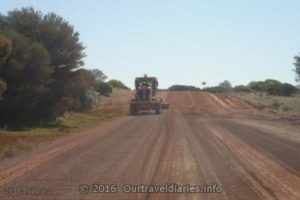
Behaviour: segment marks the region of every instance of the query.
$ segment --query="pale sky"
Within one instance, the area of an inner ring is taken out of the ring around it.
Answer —
[[[45,13],[55,12],[71,23],[80,35],[80,39],[86,48],[85,68],[97,68],[101,70],[111,79],[118,79],[122,81],[128,86],[133,88],[134,77],[146,74],[157,77],[161,88],[166,88],[174,84],[183,84],[201,87],[201,82],[206,81],[209,86],[215,85],[227,79],[234,85],[247,83],[253,80],[262,80],[271,78],[290,83],[295,84],[294,62],[293,57],[300,52],[300,0],[294,0],[225,0],[148,0],[84,0],[0,0],[0,13],[5,14],[12,9],[30,6]]]

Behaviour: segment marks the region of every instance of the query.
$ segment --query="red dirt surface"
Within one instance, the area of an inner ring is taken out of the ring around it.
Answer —
[[[171,104],[169,110],[164,110],[161,115],[155,115],[151,113],[133,117],[129,116],[112,121],[66,137],[14,158],[5,160],[0,163],[0,199],[59,199],[66,200],[89,199],[202,199],[271,200],[275,199],[290,200],[300,200],[300,134],[299,127],[279,127],[264,123],[252,116],[261,116],[262,113],[240,99],[204,92],[162,92],[161,97]],[[217,184],[223,189],[221,193],[123,193],[124,184],[143,185],[161,185],[170,184],[208,185]],[[93,184],[117,184],[119,190],[115,193],[93,193]],[[8,188],[29,189],[27,188],[45,187],[47,191],[43,194],[35,195],[7,191]],[[89,185],[90,189],[88,194],[81,194],[78,187],[83,184]],[[251,119],[246,118],[251,115]]]

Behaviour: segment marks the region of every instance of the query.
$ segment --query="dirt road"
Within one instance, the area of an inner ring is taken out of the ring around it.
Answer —
[[[145,113],[136,117],[127,116],[72,135],[51,143],[33,151],[14,158],[5,160],[0,163],[0,199],[47,199],[51,200],[102,199],[202,199],[271,200],[275,199],[294,200],[300,200],[300,134],[299,127],[288,127],[266,123],[255,116],[262,116],[262,113],[241,100],[203,92],[171,92],[163,95],[170,104],[170,109],[165,111],[160,115],[154,115]],[[152,192],[159,187],[160,192]],[[113,193],[98,193],[102,191]]]

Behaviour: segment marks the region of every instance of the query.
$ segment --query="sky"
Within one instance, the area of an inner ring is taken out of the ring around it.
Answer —
[[[208,86],[213,86],[225,80],[229,80],[233,85],[246,84],[254,80],[264,80],[270,78],[293,84],[296,84],[293,62],[293,56],[300,54],[300,0],[294,0],[209,0],[88,0],[0,0],[0,13],[5,14],[11,10],[30,6],[45,13],[53,12],[59,15],[69,22],[80,35],[80,39],[86,48],[85,69],[99,68],[111,79],[119,79],[129,87],[134,88],[134,77],[146,75],[158,77],[160,88],[167,88],[174,84],[192,85],[202,87],[201,83],[206,82]]]

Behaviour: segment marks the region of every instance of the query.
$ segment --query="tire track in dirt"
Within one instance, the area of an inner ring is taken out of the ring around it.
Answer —
[[[5,184],[11,181],[15,178],[18,177],[40,165],[45,162],[62,154],[74,148],[83,144],[87,141],[94,137],[97,132],[92,132],[87,135],[88,136],[82,137],[81,136],[78,140],[76,137],[75,141],[70,142],[66,145],[62,145],[58,147],[46,152],[39,155],[30,160],[21,163],[7,170],[0,172],[0,186]],[[109,126],[104,129],[102,134],[101,137],[103,137],[110,131],[112,127]]]
[[[292,171],[300,176],[300,159],[299,155],[300,149],[300,143],[296,142],[282,138],[280,138],[273,134],[267,133],[264,131],[255,127],[248,125],[241,124],[237,122],[230,120],[224,121],[219,121],[219,125],[223,127],[230,132],[236,137],[240,139],[249,145],[270,157],[274,160],[280,162],[283,166]]]
[[[216,138],[217,138],[225,144],[231,152],[234,155],[240,160],[243,167],[237,168],[243,175],[254,187],[253,187],[258,193],[262,195],[263,199],[287,199],[296,200],[300,198],[300,181],[299,176],[295,173],[293,173],[282,166],[275,160],[262,153],[261,149],[256,148],[249,145],[244,141],[238,138],[228,130],[224,129],[222,125],[210,124],[210,129]],[[286,151],[287,154],[290,151]],[[238,149],[235,147],[240,147]]]
[[[205,181],[208,182],[220,180],[217,183],[223,187],[224,187],[224,193],[226,194],[226,198],[221,199],[250,199],[248,200],[256,199],[260,199],[259,195],[254,192],[256,191],[252,189],[247,182],[246,182],[241,178],[239,173],[236,173],[236,165],[233,158],[229,159],[231,154],[224,145],[222,142],[216,141],[214,137],[212,137],[212,133],[210,127],[206,124],[210,122],[198,121],[191,117],[186,115],[186,120],[191,128],[195,138],[198,144],[193,146],[199,149],[201,147],[205,153],[201,156],[199,156],[197,160],[201,162],[205,156],[209,163],[204,165],[210,169],[206,169],[206,173],[214,174],[216,178]],[[199,150],[195,151],[199,153]]]

